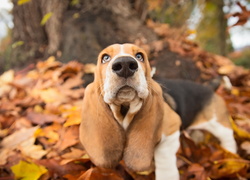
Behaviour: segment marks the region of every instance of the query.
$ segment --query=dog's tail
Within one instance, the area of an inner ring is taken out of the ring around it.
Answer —
[[[230,80],[228,76],[220,76],[218,77],[217,77],[206,83],[204,84],[206,85],[215,91],[222,85],[224,89],[225,88],[227,91],[231,91],[232,87],[231,81]]]

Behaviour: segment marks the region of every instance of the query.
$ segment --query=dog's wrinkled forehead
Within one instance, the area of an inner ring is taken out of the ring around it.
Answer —
[[[102,59],[103,61],[107,61],[107,62],[122,56],[129,56],[135,58],[135,55],[138,53],[142,53],[146,58],[146,54],[144,50],[137,46],[133,44],[114,44],[109,46],[100,52],[98,59]],[[105,55],[108,55],[106,58]]]

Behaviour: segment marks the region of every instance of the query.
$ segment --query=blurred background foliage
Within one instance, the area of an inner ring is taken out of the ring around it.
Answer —
[[[205,50],[209,52],[229,57],[237,64],[250,68],[250,25],[249,18],[250,0],[152,0],[145,1],[141,0],[106,0],[102,1],[98,0],[93,1],[87,0],[64,0],[66,1],[54,0],[49,1],[43,0],[0,0],[14,5],[7,10],[0,6],[0,21],[5,24],[8,30],[0,40],[0,73],[11,68],[19,68],[37,60],[43,59],[51,55],[55,55],[62,61],[78,60],[84,63],[95,62],[91,57],[96,57],[98,51],[110,44],[117,42],[133,42],[138,39],[146,38],[147,43],[158,38],[146,29],[145,25],[148,19],[162,23],[167,23],[171,27],[175,28],[180,36],[185,36],[187,39],[195,42]],[[243,13],[247,16],[247,21],[243,23],[238,23],[239,17],[233,16],[229,17],[228,15],[236,12]],[[6,13],[10,13],[12,18],[6,18]],[[242,9],[237,2],[247,8]],[[240,34],[243,28],[245,33]],[[237,38],[232,37],[237,33]],[[238,25],[242,28],[237,30]],[[236,23],[237,26],[231,26]]]

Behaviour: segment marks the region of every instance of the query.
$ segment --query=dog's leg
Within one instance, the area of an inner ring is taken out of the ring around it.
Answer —
[[[156,169],[155,167],[156,180],[179,180],[179,174],[176,162],[177,161],[176,154],[179,148],[180,144],[179,140],[180,132],[178,131],[168,136],[163,135],[161,140],[159,144],[156,147],[154,155],[155,165]]]
[[[236,153],[237,151],[237,146],[234,138],[233,131],[233,130],[224,126],[220,123],[217,120],[217,118],[215,114],[214,117],[210,120],[207,122],[202,123],[194,126],[192,126],[188,129],[203,129],[211,133],[220,140],[221,144],[222,147],[227,150],[233,153]]]

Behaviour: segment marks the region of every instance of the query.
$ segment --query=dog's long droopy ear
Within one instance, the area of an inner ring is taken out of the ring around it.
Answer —
[[[101,95],[99,91],[100,90],[97,83],[93,82],[86,88],[83,102],[82,119],[80,127],[80,140],[93,163],[98,166],[107,168],[111,168],[117,165],[122,158],[124,148],[125,144],[125,134],[123,129],[119,126],[117,122],[114,118],[107,104],[104,103]]]
[[[153,158],[155,145],[160,141],[161,137],[161,127],[163,116],[164,111],[163,106],[164,106],[164,102],[161,89],[159,85],[151,79],[152,80],[148,80],[150,88],[151,86],[153,90],[150,91],[150,95],[148,97],[143,103],[142,109],[135,116],[128,129],[127,134],[127,139],[126,146],[124,152],[124,160],[126,165],[130,168],[137,171],[142,171],[147,170],[150,168]]]

